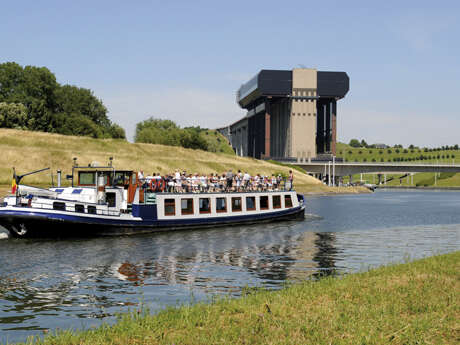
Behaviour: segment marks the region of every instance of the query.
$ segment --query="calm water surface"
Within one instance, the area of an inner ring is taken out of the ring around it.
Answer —
[[[96,326],[103,322],[113,322],[115,313],[138,309],[143,305],[155,311],[167,306],[207,299],[214,294],[239,295],[244,286],[263,286],[275,289],[280,288],[284,282],[305,279],[320,272],[324,274],[333,271],[352,272],[384,264],[460,250],[460,192],[441,192],[411,191],[407,192],[379,192],[367,195],[361,195],[308,198],[307,218],[303,221],[276,223],[269,225],[218,228],[211,230],[166,233],[138,236],[67,240],[26,240],[9,239],[0,233],[0,281],[0,343],[22,341],[32,335],[41,335],[45,329],[67,328],[86,329]]]

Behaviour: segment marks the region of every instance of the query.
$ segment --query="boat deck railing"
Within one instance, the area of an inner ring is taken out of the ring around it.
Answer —
[[[25,204],[17,205],[14,207],[29,208],[33,208],[47,210],[60,211],[71,212],[77,214],[89,214],[93,215],[116,216],[120,217],[121,213],[119,210],[115,211],[116,210],[101,209],[94,205],[88,205],[84,208],[84,212],[76,211],[75,209],[75,205],[80,203],[77,202],[71,207],[64,202],[60,201],[55,201],[65,205],[64,209],[54,208],[53,204],[43,203],[37,202],[35,201],[30,204]],[[93,213],[88,211],[88,206],[95,208]]]

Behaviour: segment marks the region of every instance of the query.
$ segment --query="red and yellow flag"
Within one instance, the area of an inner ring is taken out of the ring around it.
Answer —
[[[12,182],[12,189],[11,193],[14,194],[16,193],[17,187],[16,181],[15,177],[13,177]]]

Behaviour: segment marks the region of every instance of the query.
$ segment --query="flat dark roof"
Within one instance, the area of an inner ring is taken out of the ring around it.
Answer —
[[[237,93],[237,102],[243,109],[259,98],[265,96],[270,96],[281,97],[290,95],[292,91],[292,70],[262,70],[250,80],[241,86]],[[343,98],[349,90],[349,78],[346,72],[317,71],[317,92],[319,97]]]

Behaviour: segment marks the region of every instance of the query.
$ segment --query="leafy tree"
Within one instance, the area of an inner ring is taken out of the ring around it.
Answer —
[[[367,148],[368,145],[364,139],[362,139],[360,144],[362,145],[360,146]]]
[[[187,148],[207,150],[208,146],[206,142],[200,135],[202,130],[198,127],[191,127],[182,129],[170,120],[166,120],[151,118],[142,122],[138,123],[136,127],[135,142],[140,142],[173,146],[181,146]]]
[[[26,107],[22,104],[18,103],[12,103],[0,102],[0,127],[21,129],[25,127],[27,123],[27,111]]]
[[[360,142],[356,139],[351,139],[349,143],[349,144],[351,147],[355,147],[356,148],[361,147],[361,146]]]
[[[112,123],[107,116],[107,110],[101,101],[94,96],[91,90],[68,85],[61,86],[56,80],[55,75],[45,67],[25,66],[24,68],[13,62],[0,63],[0,102],[11,104],[22,104],[26,110],[26,119],[19,126],[25,129],[76,135],[89,135],[95,137],[112,137],[125,138],[124,130],[119,126]],[[1,123],[0,126],[8,126]]]

